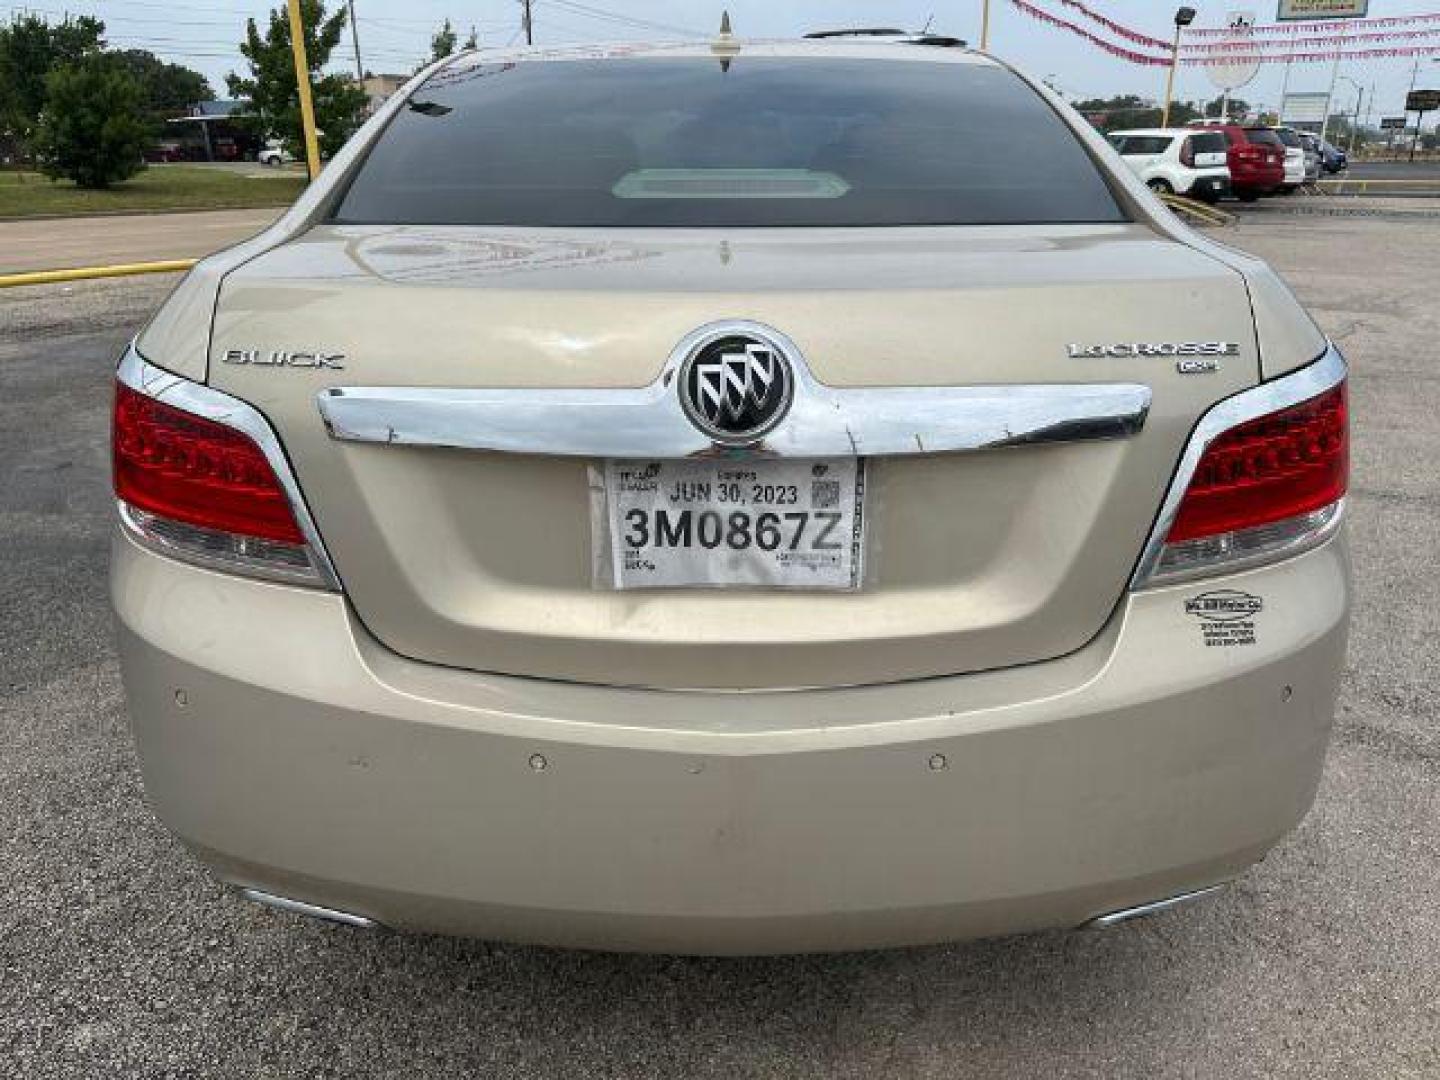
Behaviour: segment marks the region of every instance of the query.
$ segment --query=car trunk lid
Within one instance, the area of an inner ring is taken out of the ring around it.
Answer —
[[[209,368],[211,383],[256,405],[277,428],[357,616],[384,645],[411,658],[472,670],[617,685],[737,689],[868,684],[1004,667],[1050,659],[1080,647],[1101,629],[1121,597],[1190,429],[1207,405],[1256,382],[1258,366],[1250,306],[1241,276],[1211,258],[1135,224],[935,228],[617,231],[325,225],[248,263],[226,279],[216,317]],[[1154,395],[1142,429],[1125,437],[874,458],[866,462],[864,582],[854,591],[711,589],[616,590],[597,573],[596,488],[604,463],[582,457],[349,441],[330,435],[316,397],[335,388],[622,390],[653,385],[676,344],[699,326],[737,317],[779,329],[798,347],[816,384],[833,389],[1143,384]],[[1189,362],[1154,347],[1186,343],[1233,343],[1235,354]],[[301,363],[235,363],[237,353],[261,359],[300,355]]]

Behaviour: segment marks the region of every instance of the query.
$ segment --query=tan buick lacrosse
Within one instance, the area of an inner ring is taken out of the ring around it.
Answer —
[[[849,949],[1118,922],[1205,895],[1244,872],[1307,813],[1322,768],[1345,646],[1350,581],[1342,521],[1348,466],[1345,363],[1267,266],[1180,226],[1078,115],[1027,76],[972,50],[845,40],[467,53],[424,70],[367,124],[268,232],[199,264],[120,359],[115,390],[113,595],[135,737],[154,809],[201,859],[251,900],[342,922],[605,949],[732,953]]]

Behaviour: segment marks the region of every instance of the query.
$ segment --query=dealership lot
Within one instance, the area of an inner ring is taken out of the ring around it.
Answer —
[[[1440,556],[1440,371],[1435,368],[1440,221],[1432,214],[1366,217],[1251,213],[1216,238],[1270,258],[1350,357],[1357,441],[1351,506],[1358,598],[1336,741],[1315,811],[1296,834],[1218,900],[1105,934],[1059,934],[890,953],[736,961],[595,955],[345,931],[246,906],[208,878],[148,814],[130,748],[104,596],[108,490],[105,435],[111,357],[174,282],[166,277],[0,291],[0,543],[6,571],[0,617],[0,1060],[17,1076],[219,1075],[813,1076],[817,1075],[1408,1076],[1440,1075],[1440,728]]]

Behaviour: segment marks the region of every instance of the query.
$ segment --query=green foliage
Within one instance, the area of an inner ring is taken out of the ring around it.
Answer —
[[[233,73],[226,77],[230,94],[248,100],[253,121],[262,136],[280,138],[294,156],[304,157],[299,93],[291,48],[290,26],[284,6],[271,10],[265,34],[261,36],[254,19],[247,20],[246,37],[239,47],[250,69],[248,78]],[[323,0],[300,0],[307,58],[310,71],[314,106],[322,153],[334,154],[358,126],[366,99],[363,90],[347,76],[338,74],[321,75],[345,28],[346,12],[343,3],[327,18]]]
[[[1243,99],[1231,97],[1226,105],[1222,94],[1204,105],[1204,117],[1220,119],[1222,115],[1222,106],[1227,110],[1229,119],[1235,121],[1244,121],[1250,114],[1252,110],[1251,104]]]
[[[184,66],[165,62],[144,49],[127,49],[106,54],[116,66],[134,76],[142,88],[146,115],[157,125],[167,119],[184,115],[188,107],[198,102],[214,100],[214,94],[206,78],[200,73]]]
[[[1162,107],[1133,94],[1103,98],[1096,98],[1072,102],[1073,106],[1102,131],[1160,127],[1163,115]],[[1200,110],[1189,102],[1173,101],[1171,107],[1169,122],[1172,127],[1183,126],[1193,119],[1199,118]]]
[[[455,53],[458,40],[458,36],[452,26],[451,21],[447,18],[440,29],[432,36],[431,47],[431,61],[440,60]]]
[[[8,134],[22,149],[29,151],[41,113],[46,103],[48,76],[59,67],[75,64],[103,48],[104,23],[92,17],[67,18],[53,25],[38,15],[23,15],[0,27],[0,135]]]
[[[478,32],[473,25],[463,47],[466,50],[473,50],[478,49]]]
[[[104,188],[133,175],[143,167],[142,152],[150,130],[144,115],[144,93],[138,80],[102,55],[95,54],[52,71],[46,81],[46,99],[34,139],[35,150],[45,172],[53,178],[67,177],[83,188]]]

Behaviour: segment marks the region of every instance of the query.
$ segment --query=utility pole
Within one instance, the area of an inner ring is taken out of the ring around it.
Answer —
[[[1348,154],[1353,156],[1355,148],[1358,129],[1360,124],[1361,110],[1365,95],[1364,87],[1355,80],[1347,76],[1340,77],[1357,89],[1357,96],[1355,108],[1352,118],[1350,137],[1347,150]]]
[[[1331,108],[1339,75],[1339,71],[1341,56],[1341,43],[1337,40],[1336,49],[1331,78],[1327,95],[1325,110],[1320,136],[1322,142],[1326,141],[1331,117]]]
[[[364,74],[358,37],[358,30],[353,0],[347,0],[350,27],[352,32],[352,42],[355,61],[357,82],[363,82]]]
[[[1414,162],[1423,122],[1424,114],[1423,110],[1417,114],[1415,131],[1413,136],[1409,153],[1410,162]],[[1408,107],[1410,94],[1414,92],[1418,81],[1418,72],[1421,62],[1421,58],[1417,56],[1412,67],[1412,77],[1407,95],[1405,115],[1407,119],[1410,111]],[[1430,58],[1432,62],[1440,62],[1440,58]]]
[[[523,7],[523,27],[527,45],[533,45],[534,41],[533,34],[532,0],[521,0]]]
[[[980,49],[984,51],[989,49],[989,37],[991,14],[991,5],[990,0],[982,0],[982,21],[981,26]]]
[[[297,80],[308,175],[311,182],[317,177],[320,170],[320,164],[310,76],[305,44],[304,29],[299,0],[288,0],[288,16],[293,58]]]

